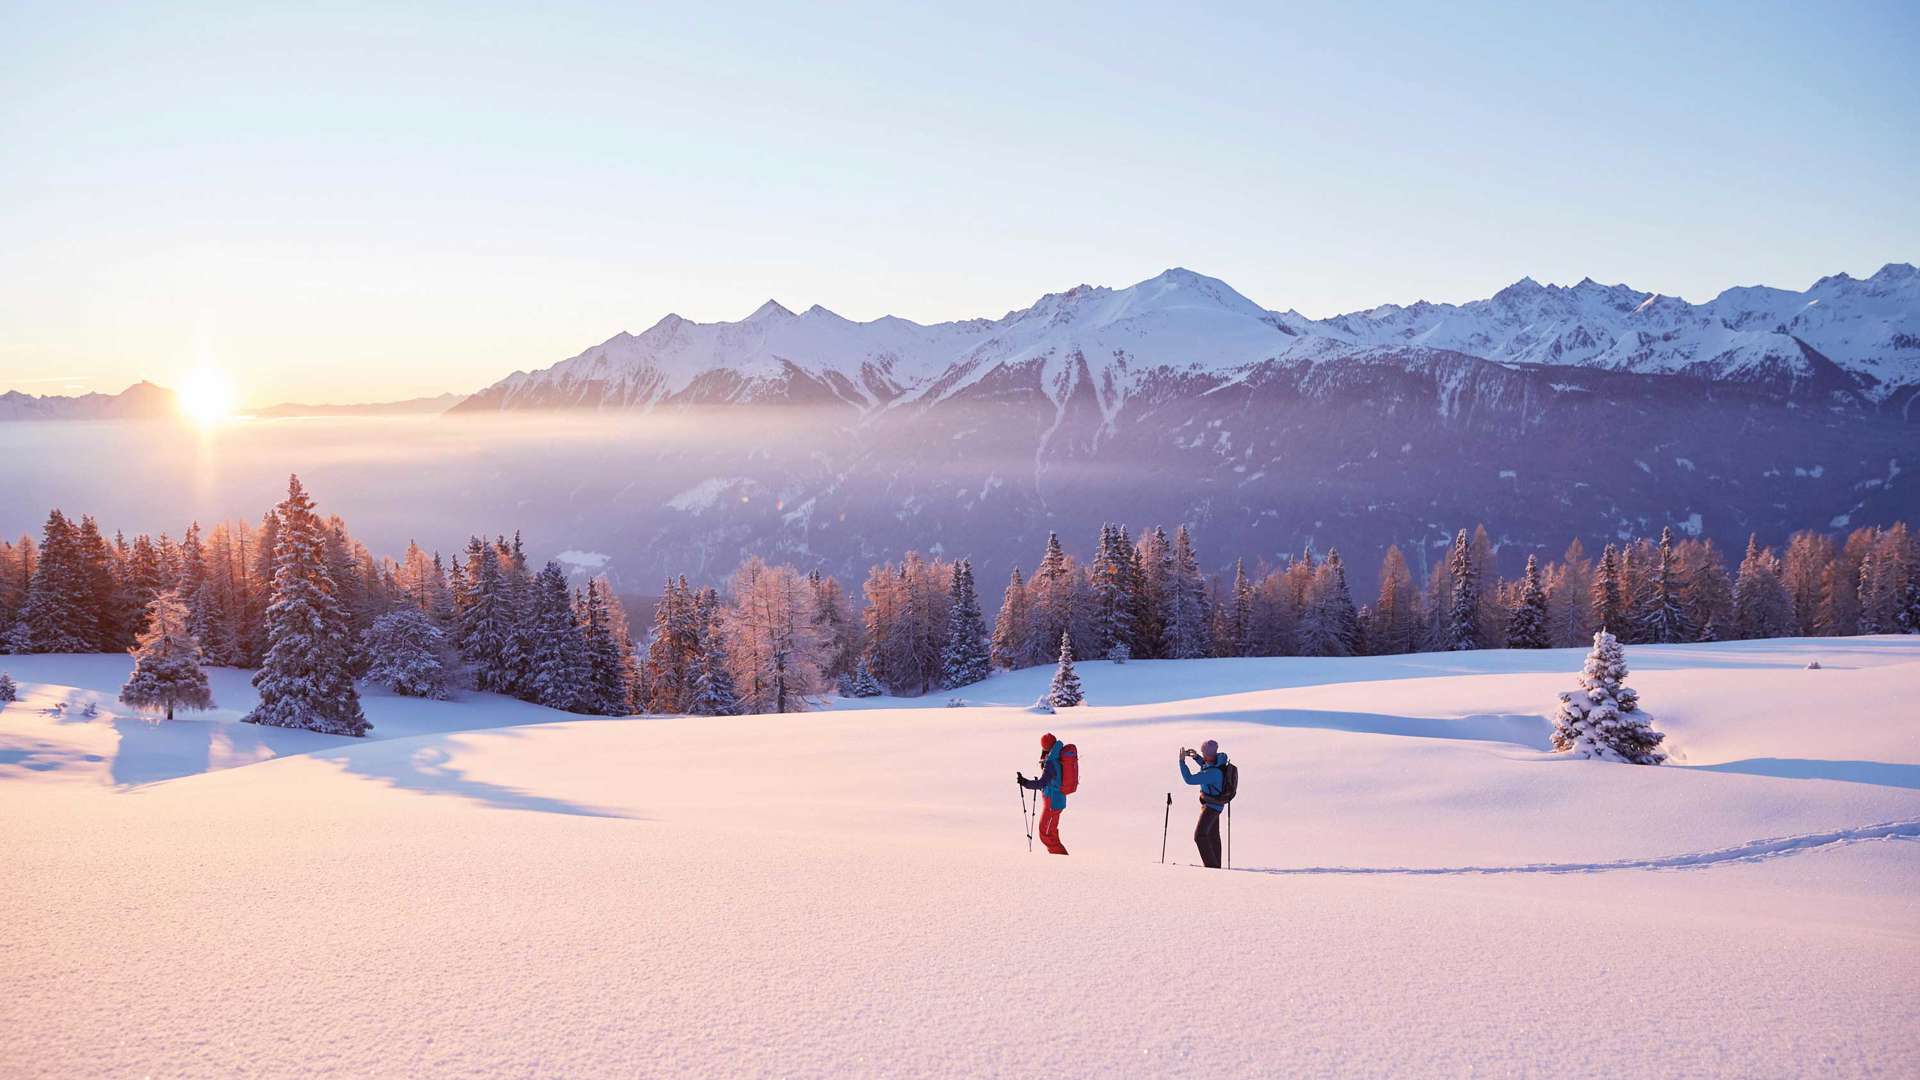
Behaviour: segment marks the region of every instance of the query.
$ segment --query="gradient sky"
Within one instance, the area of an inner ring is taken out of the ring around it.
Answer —
[[[1122,286],[1178,264],[1226,279],[1257,302],[1319,316],[1390,301],[1474,299],[1522,276],[1569,283],[1585,276],[1702,300],[1735,283],[1804,287],[1821,275],[1920,257],[1920,3],[1533,6],[1252,4],[1194,13],[1177,4],[853,6],[803,13],[774,6],[504,5],[88,5],[0,1],[0,391],[117,390],[140,377],[166,383],[201,365],[229,371],[247,402],[384,400],[480,386],[673,313],[700,320],[742,318],[770,295],[797,310],[817,302],[853,318],[994,316],[1081,281]]]

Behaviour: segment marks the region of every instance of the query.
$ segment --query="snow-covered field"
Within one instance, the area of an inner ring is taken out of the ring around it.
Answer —
[[[1920,1056],[1920,637],[1628,648],[1632,677],[1677,763],[1654,769],[1567,760],[1544,753],[1548,714],[1580,663],[1577,651],[1082,665],[1092,707],[1042,717],[1026,711],[1050,672],[1013,672],[962,692],[970,707],[882,699],[786,717],[584,720],[489,696],[438,704],[369,695],[373,738],[349,740],[237,724],[252,698],[244,672],[213,672],[219,711],[163,724],[125,715],[112,699],[129,666],[125,657],[0,657],[23,690],[0,724],[0,1075],[41,1075],[1381,1075],[1914,1076]],[[1229,874],[1190,868],[1195,800],[1178,782],[1175,752],[1212,736],[1242,768]],[[1062,820],[1069,859],[1028,853],[1011,773],[1032,767],[1044,729],[1079,744],[1084,784]],[[1158,865],[1167,792],[1173,795],[1167,866]]]

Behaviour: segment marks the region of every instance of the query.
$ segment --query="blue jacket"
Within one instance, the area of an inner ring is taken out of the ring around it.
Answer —
[[[1190,771],[1187,757],[1182,757],[1179,762],[1183,779],[1187,784],[1201,786],[1201,803],[1207,808],[1217,812],[1223,809],[1224,803],[1210,799],[1209,796],[1216,796],[1221,793],[1224,783],[1224,775],[1221,766],[1229,762],[1226,752],[1216,752],[1214,764],[1203,766],[1198,772]]]
[[[1067,803],[1066,796],[1060,791],[1061,779],[1061,772],[1059,760],[1064,743],[1057,740],[1053,747],[1048,751],[1043,759],[1043,771],[1040,777],[1027,779],[1020,785],[1030,790],[1043,791],[1051,808],[1056,811],[1065,810]]]

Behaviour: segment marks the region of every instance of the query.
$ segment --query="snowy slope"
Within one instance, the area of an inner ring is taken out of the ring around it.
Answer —
[[[110,688],[126,664],[117,658],[5,657],[28,699],[0,710],[0,853],[15,883],[0,893],[2,1073],[618,1075],[1903,1075],[1920,1059],[1912,983],[1920,860],[1920,737],[1906,707],[1920,690],[1920,638],[1630,648],[1635,684],[1686,764],[1653,770],[1567,761],[1540,752],[1545,713],[1579,661],[1571,652],[1321,661],[1294,659],[1084,665],[1092,707],[1047,718],[996,704],[949,710],[914,701],[786,717],[579,720],[484,696],[438,708],[376,695],[366,705],[380,738],[273,746],[274,761],[195,760],[194,750],[236,738],[229,710],[190,724],[45,716],[49,704]],[[1243,767],[1231,875],[1188,869],[1193,801],[1176,782],[1175,749],[1215,736]],[[1085,784],[1064,818],[1068,860],[1028,854],[1008,774],[1030,765],[1045,727],[1079,743]],[[1031,700],[1042,671],[1001,675],[964,693],[980,703]],[[215,689],[230,711],[248,703],[239,673],[220,673]],[[1157,864],[1166,792],[1174,793],[1170,867]],[[1601,1024],[1569,1002],[1606,1002]]]

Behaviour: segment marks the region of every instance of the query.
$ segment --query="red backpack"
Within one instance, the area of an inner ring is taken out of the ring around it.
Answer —
[[[1060,779],[1060,790],[1063,795],[1074,794],[1077,790],[1079,777],[1078,768],[1077,747],[1073,744],[1065,744],[1061,749],[1059,757]]]

